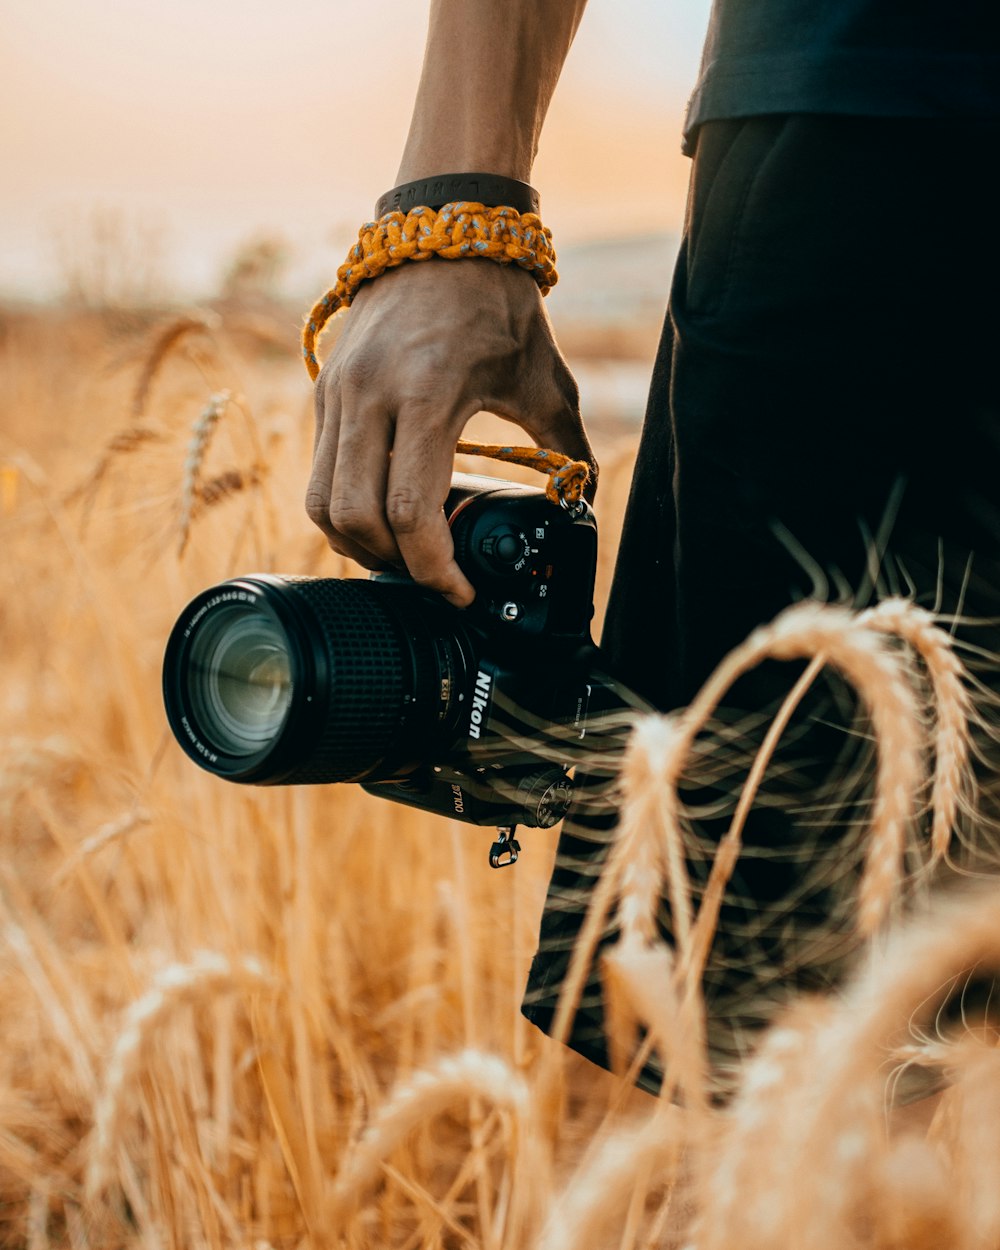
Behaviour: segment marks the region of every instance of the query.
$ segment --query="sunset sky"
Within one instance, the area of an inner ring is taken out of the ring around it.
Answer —
[[[169,293],[183,296],[211,291],[227,253],[254,234],[280,234],[290,247],[295,285],[318,288],[340,260],[377,196],[392,185],[420,68],[427,0],[298,0],[294,4],[240,0],[0,0],[0,295],[53,294],[60,282],[57,252],[85,239],[94,211],[118,213],[124,235],[156,237]],[[558,244],[606,236],[616,231],[676,230],[682,210],[688,162],[678,152],[683,107],[696,75],[709,0],[591,0],[551,110],[533,177]]]

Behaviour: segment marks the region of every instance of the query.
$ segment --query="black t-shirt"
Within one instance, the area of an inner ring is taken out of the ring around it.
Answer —
[[[699,78],[689,105],[685,126],[685,147],[690,151],[694,129],[706,120],[778,113],[810,113],[913,117],[1000,117],[1000,0],[773,0],[715,0]]]

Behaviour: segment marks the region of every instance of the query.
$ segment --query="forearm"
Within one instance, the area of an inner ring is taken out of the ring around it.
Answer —
[[[317,436],[306,510],[336,549],[372,569],[403,562],[415,581],[446,596],[456,607],[468,606],[476,592],[456,559],[443,505],[451,485],[456,442],[470,417],[485,409],[515,422],[537,443],[596,466],[580,416],[576,385],[555,344],[536,281],[522,270],[482,258],[405,265],[359,289],[343,332],[320,375],[316,390]],[[397,180],[411,183],[445,173],[489,173],[528,182],[545,115],[586,0],[432,0],[429,37],[411,126]]]
[[[529,181],[545,114],[587,0],[432,0],[428,39],[414,113],[397,180],[404,182],[443,172],[483,171]]]

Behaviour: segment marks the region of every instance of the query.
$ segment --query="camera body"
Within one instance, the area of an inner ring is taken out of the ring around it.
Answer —
[[[551,504],[542,490],[487,477],[456,475],[445,506],[459,564],[477,591],[473,605],[462,611],[398,573],[377,574],[366,581],[249,575],[203,591],[181,615],[168,641],[164,664],[164,695],[170,727],[187,754],[203,768],[232,781],[261,784],[357,781],[375,795],[477,825],[548,827],[564,816],[573,790],[568,772],[586,737],[589,717],[616,701],[614,682],[605,676],[590,633],[597,554],[596,522],[586,503],[571,511]]]
[[[419,763],[404,779],[365,783],[368,792],[478,825],[549,827],[565,816],[573,790],[566,772],[573,745],[584,740],[594,694],[598,653],[590,636],[597,554],[597,526],[587,504],[574,515],[552,504],[540,489],[458,474],[446,506],[459,564],[477,591],[473,606],[457,614],[467,643],[457,726],[440,758]]]

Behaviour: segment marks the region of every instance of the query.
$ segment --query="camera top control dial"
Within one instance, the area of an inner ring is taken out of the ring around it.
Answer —
[[[531,553],[531,548],[526,535],[523,531],[508,523],[499,523],[478,541],[479,553],[492,572],[501,575],[516,575],[526,567]]]

